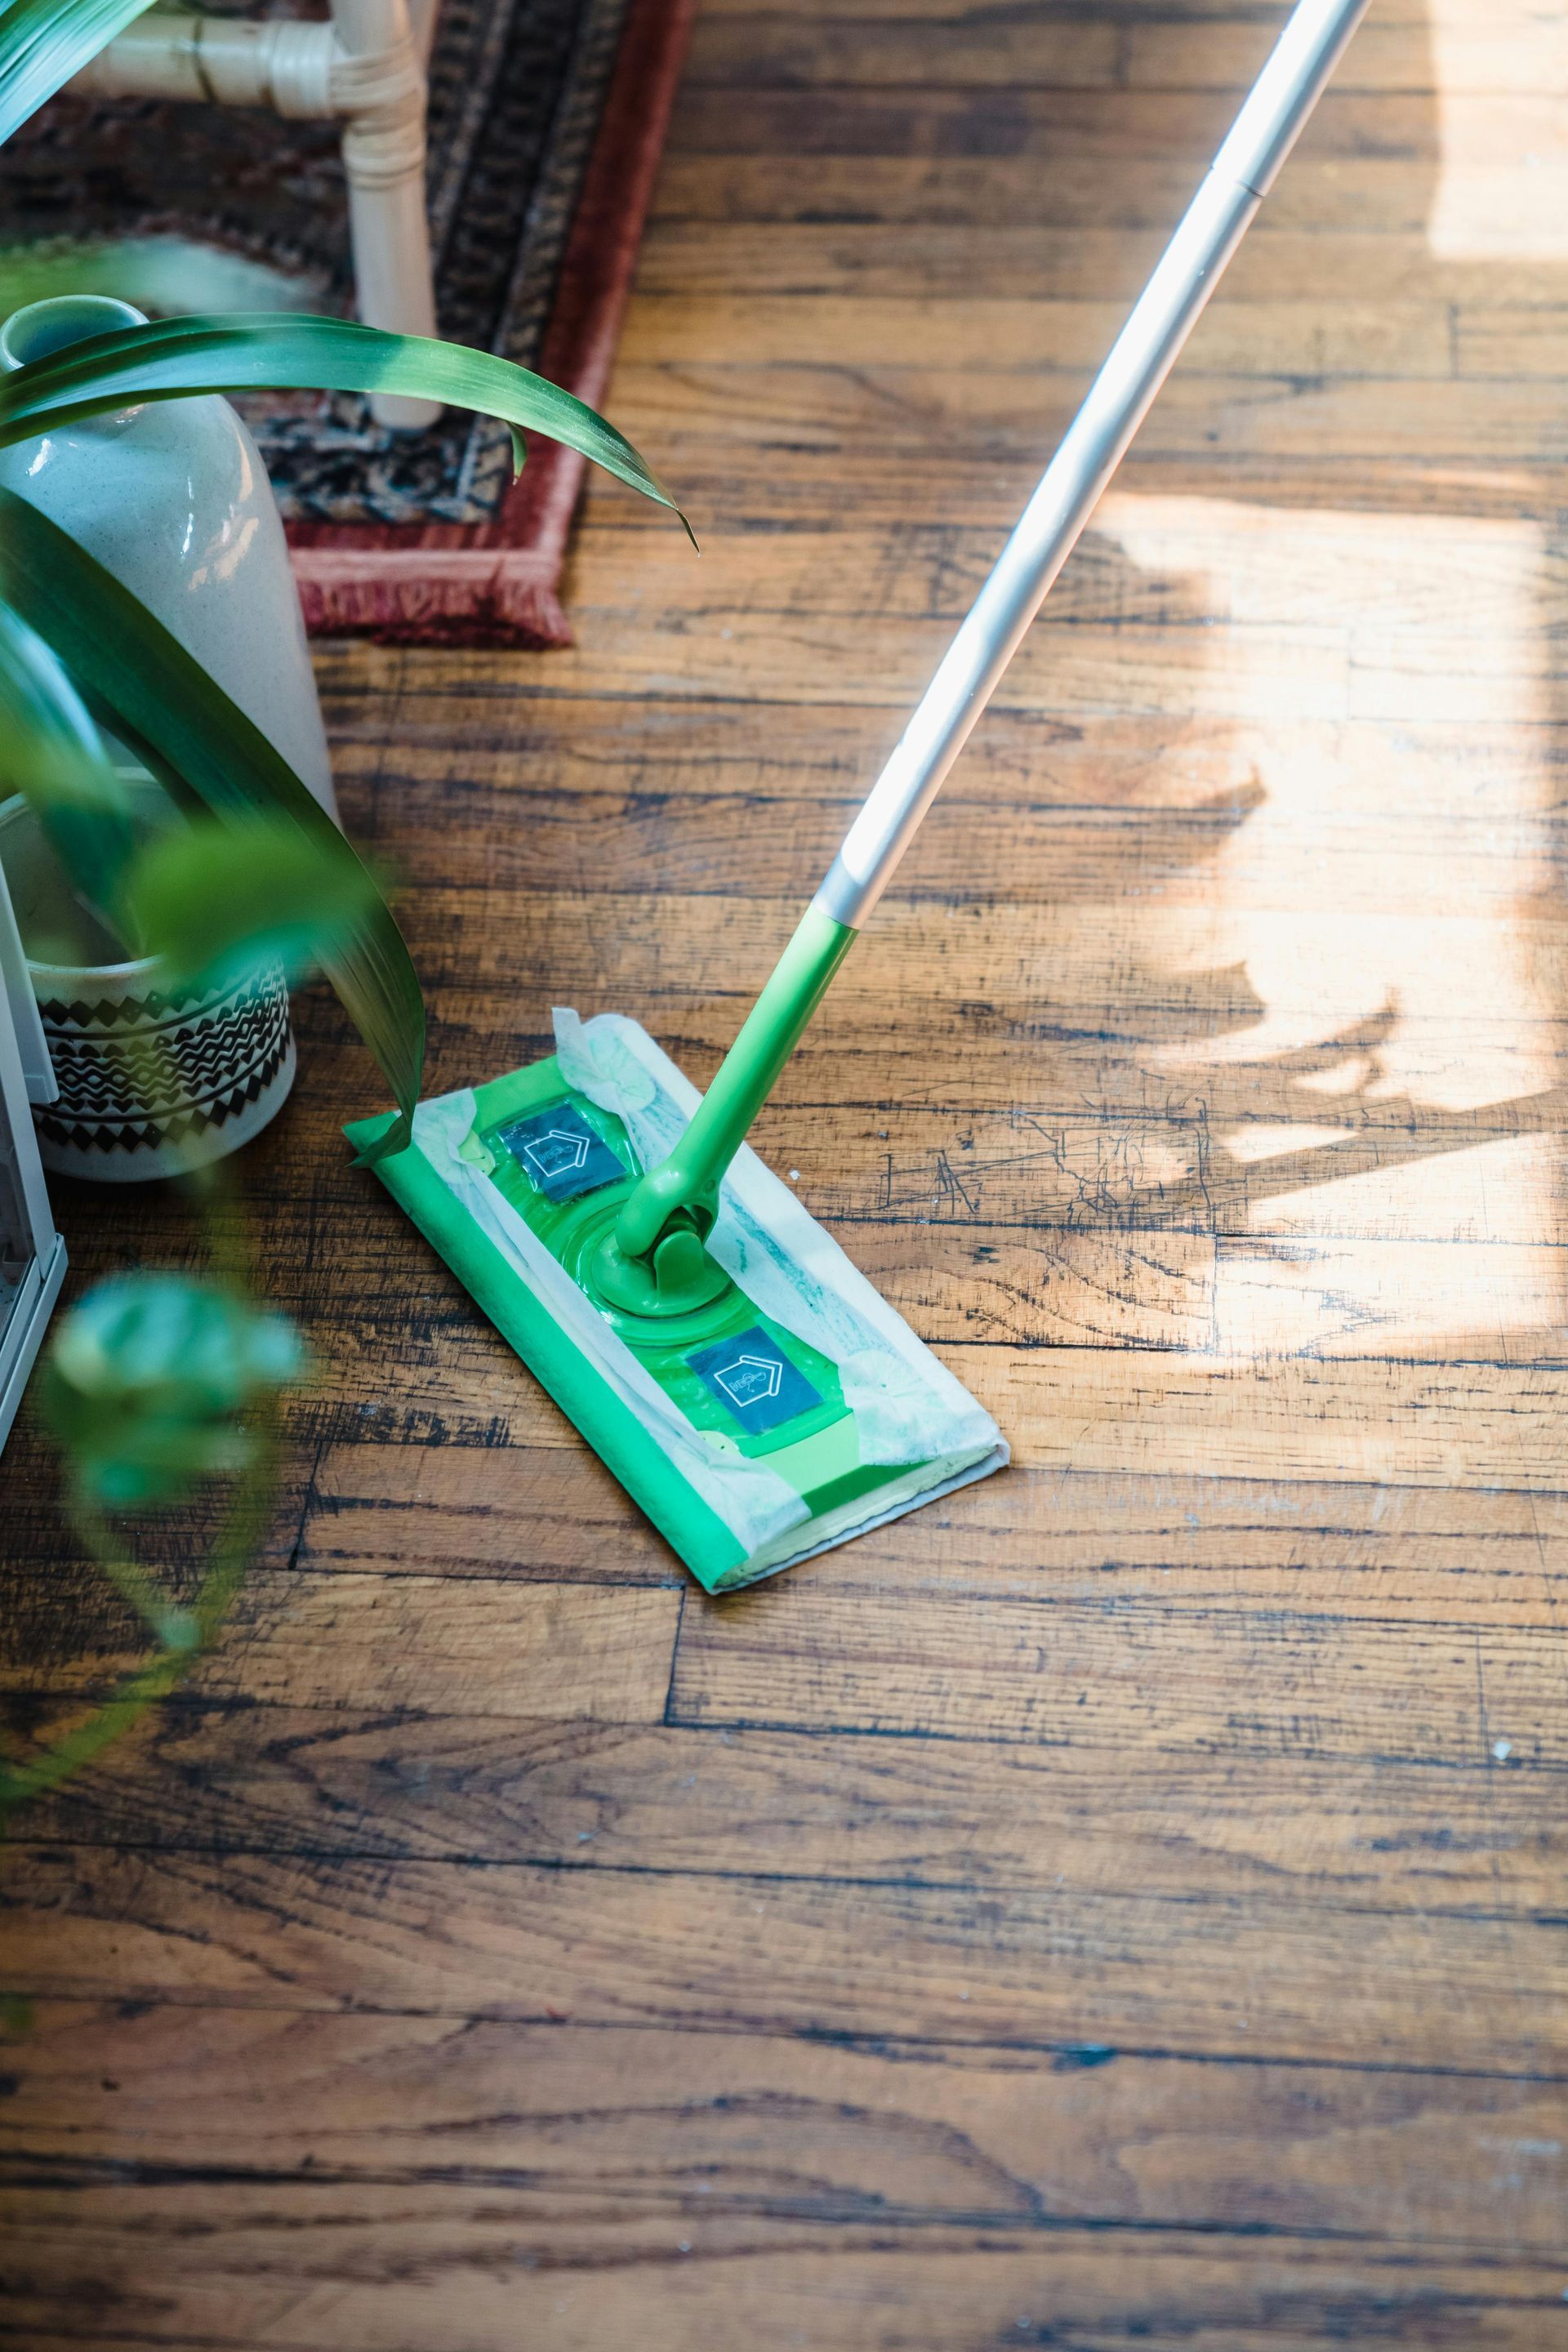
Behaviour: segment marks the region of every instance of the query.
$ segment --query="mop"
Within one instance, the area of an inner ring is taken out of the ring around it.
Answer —
[[[556,1009],[554,1055],[532,1066],[418,1105],[408,1148],[376,1164],[376,1173],[706,1589],[730,1591],[867,1531],[1002,1467],[1009,1450],[993,1418],[939,1362],[743,1139],[1049,590],[1362,17],[1368,0],[1300,0],[1031,500],[704,1097],[634,1021]],[[390,1126],[380,1117],[345,1129],[362,1149]]]

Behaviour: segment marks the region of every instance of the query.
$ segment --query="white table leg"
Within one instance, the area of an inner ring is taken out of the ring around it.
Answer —
[[[391,331],[430,336],[437,331],[426,204],[424,76],[419,70],[416,89],[406,71],[389,73],[386,100],[357,107],[345,122],[342,152],[348,184],[352,248],[358,314],[364,322]],[[349,58],[383,58],[401,66],[416,58],[406,0],[331,0],[331,15],[340,45]],[[438,404],[374,394],[371,413],[383,425],[408,429],[429,426],[442,414]]]

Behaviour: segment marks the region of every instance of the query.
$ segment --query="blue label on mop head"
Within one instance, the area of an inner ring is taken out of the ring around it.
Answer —
[[[546,1110],[514,1121],[498,1130],[497,1136],[537,1189],[552,1203],[563,1202],[626,1176],[628,1171],[573,1103],[562,1102]]]
[[[747,1434],[762,1434],[821,1404],[822,1397],[770,1338],[756,1326],[736,1338],[698,1352],[687,1359],[691,1368]]]

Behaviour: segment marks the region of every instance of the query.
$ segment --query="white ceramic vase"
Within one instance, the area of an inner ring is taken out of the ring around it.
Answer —
[[[0,452],[0,483],[27,499],[69,533],[151,609],[271,741],[329,814],[336,815],[329,758],[281,520],[257,446],[234,409],[217,395],[149,403],[80,421]],[[132,306],[105,297],[70,296],[39,301],[16,312],[0,330],[0,367],[9,371],[88,338],[145,321]]]

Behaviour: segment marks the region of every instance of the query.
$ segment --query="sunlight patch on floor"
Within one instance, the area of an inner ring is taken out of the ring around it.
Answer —
[[[1487,0],[1476,6],[1435,7],[1427,34],[1440,143],[1440,163],[1428,217],[1427,242],[1436,258],[1458,262],[1512,259],[1557,260],[1568,255],[1568,22],[1557,7],[1527,5],[1525,0]]]
[[[1211,1321],[1191,1342],[1229,1355],[1411,1352],[1468,1334],[1495,1354],[1510,1332],[1553,1324],[1563,1311],[1559,1055],[1564,979],[1549,830],[1550,650],[1539,615],[1547,553],[1540,528],[1520,520],[1399,516],[1123,495],[1107,502],[1100,525],[1142,572],[1200,577],[1206,593],[1210,692],[1248,714],[1293,628],[1332,622],[1343,642],[1347,696],[1304,730],[1292,715],[1248,734],[1260,798],[1181,903],[1148,902],[1139,962],[1188,991],[1202,973],[1241,972],[1259,1017],[1157,1049],[1173,1082],[1208,1102],[1211,1130],[1205,1181],[1220,1237]]]

